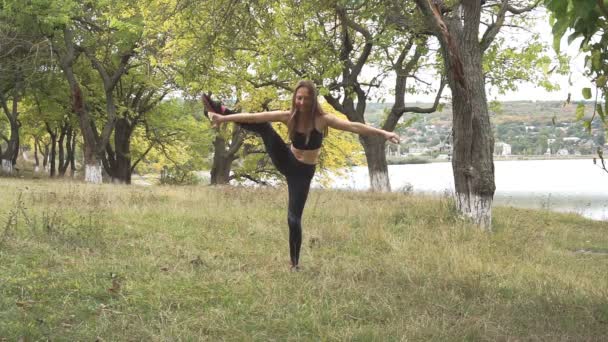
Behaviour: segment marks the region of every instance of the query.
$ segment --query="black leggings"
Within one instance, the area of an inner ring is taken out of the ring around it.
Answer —
[[[306,164],[297,160],[288,146],[273,128],[270,123],[258,123],[254,124],[238,123],[242,128],[260,135],[263,140],[266,149],[274,165],[286,178],[288,186],[288,194],[289,198],[288,209],[289,243],[292,266],[297,266],[299,262],[299,258],[302,239],[302,234],[301,219],[310,188],[310,184],[315,172],[315,165]]]

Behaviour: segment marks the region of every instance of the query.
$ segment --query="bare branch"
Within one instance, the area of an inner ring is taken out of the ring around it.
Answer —
[[[436,111],[440,101],[442,93],[444,88],[447,83],[443,78],[441,82],[441,83],[432,107],[425,108],[417,107],[404,107],[399,110],[403,113],[411,112],[412,113],[432,113]]]
[[[435,36],[442,41],[445,48],[445,55],[455,81],[463,88],[468,88],[464,76],[464,68],[459,49],[455,42],[453,37],[449,31],[445,22],[443,19],[439,6],[430,0],[415,0],[418,7],[426,17],[431,18],[429,21],[433,26],[435,32],[436,32]]]
[[[231,180],[239,178],[244,178],[254,182],[261,185],[267,186],[271,185],[269,183],[260,179],[256,178],[253,176],[249,174],[236,174],[236,173],[230,176],[229,175],[229,180]]]
[[[156,143],[155,141],[152,141],[149,146],[143,154],[135,161],[131,167],[130,172],[133,173],[139,162],[143,160],[148,153],[150,152]]]
[[[231,144],[227,152],[230,156],[236,157],[236,152],[240,149],[243,144],[245,140],[243,136],[241,127],[238,125],[236,125],[234,131],[233,129],[232,135]]]
[[[326,94],[328,95],[324,95],[325,100],[330,104],[333,108],[342,113],[346,113],[345,112],[344,108],[337,98],[330,94]]]
[[[10,121],[12,117],[10,109],[9,109],[7,104],[6,99],[2,93],[1,91],[0,94],[0,104],[1,104],[6,116]]]
[[[410,74],[406,76],[414,79],[419,82],[429,86],[433,83],[424,80],[417,76],[413,74]]]
[[[502,3],[499,12],[498,12],[496,21],[490,25],[483,35],[480,44],[482,51],[485,51],[491,44],[500,30],[504,22],[506,12],[509,6],[508,0],[502,0]]]
[[[71,19],[76,22],[81,24],[86,27],[89,31],[102,32],[104,29],[95,23],[85,18],[79,17],[72,17]]]
[[[255,81],[251,80],[245,80],[249,83],[256,88],[261,88],[267,86],[275,86],[282,89],[289,91],[293,91],[292,90],[289,86],[287,81],[270,80],[265,82],[257,83]]]
[[[337,13],[344,25],[348,27],[353,29],[363,35],[365,39],[365,43],[362,51],[357,60],[354,64],[349,65],[351,68],[350,77],[354,77],[358,76],[361,72],[363,67],[367,60],[372,50],[373,44],[373,38],[370,32],[359,24],[355,22],[347,16],[345,11],[338,7],[336,9]],[[352,50],[352,46],[348,45],[343,47],[342,60],[345,62],[350,62],[350,60],[347,56]],[[343,33],[347,36],[347,31]],[[343,43],[350,43],[346,41]],[[345,40],[348,38],[345,36]]]
[[[370,32],[365,28],[359,24],[350,19],[346,14],[346,12],[343,8],[337,7],[336,9],[339,16],[342,21],[349,27],[353,29],[363,35],[366,41],[371,41],[373,37],[372,36]]]
[[[515,14],[522,14],[526,12],[532,11],[533,9],[537,8],[541,1],[542,0],[536,0],[534,3],[528,6],[521,8],[516,8],[510,5],[507,6],[507,9],[510,13]],[[598,0],[599,3],[602,0]]]

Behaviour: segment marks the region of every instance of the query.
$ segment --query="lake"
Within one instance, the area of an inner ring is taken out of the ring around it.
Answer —
[[[575,159],[571,160],[539,160],[495,161],[495,175],[496,191],[494,204],[530,208],[546,209],[565,212],[574,212],[595,220],[608,220],[608,174],[589,159]],[[453,191],[454,187],[451,162],[438,163],[397,165],[389,165],[389,176],[393,191],[399,191],[410,185],[415,193],[443,194],[447,191]],[[369,178],[366,166],[350,168],[345,177],[338,178],[334,177],[329,187],[343,189],[364,190],[369,189]]]

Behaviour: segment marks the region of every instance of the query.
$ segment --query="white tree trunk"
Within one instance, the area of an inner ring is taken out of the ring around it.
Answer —
[[[370,187],[373,191],[384,192],[391,192],[389,178],[387,172],[375,170],[370,173]]]
[[[36,165],[34,168],[34,173],[39,173],[40,170],[38,169],[40,169],[39,166]]]
[[[86,183],[97,184],[102,184],[102,165],[100,164],[97,164],[93,165],[85,165],[85,181]]]
[[[455,197],[457,208],[463,215],[471,219],[476,225],[480,226],[483,230],[491,231],[492,205],[493,200],[492,196],[482,196],[471,193],[467,194],[461,193],[456,193]]]
[[[13,167],[12,162],[9,160],[3,159],[1,160],[1,164],[2,172],[5,174],[12,174],[14,170]]]

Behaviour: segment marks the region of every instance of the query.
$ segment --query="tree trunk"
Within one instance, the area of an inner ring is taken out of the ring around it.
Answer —
[[[15,125],[15,129],[16,128],[14,133],[11,134],[15,134],[14,149],[14,151],[12,159],[12,164],[15,165],[17,164],[18,154],[19,156],[20,144],[19,129],[20,125],[19,124]]]
[[[72,140],[73,130],[69,122],[66,122],[62,127],[62,132],[59,141],[59,176],[64,177],[68,167],[73,157],[71,154],[71,144]],[[63,148],[65,144],[65,149]]]
[[[235,125],[231,135],[230,143],[227,147],[227,142],[221,135],[217,135],[214,141],[214,156],[213,163],[210,174],[211,177],[210,182],[211,185],[228,184],[231,179],[230,174],[233,161],[238,158],[237,153],[243,144],[245,139],[245,132],[240,126]]]
[[[12,175],[15,170],[16,160],[18,156],[19,146],[19,126],[17,120],[9,120],[11,128],[11,135],[4,153],[0,158],[2,161],[2,172],[5,174]],[[14,103],[14,112],[16,112],[16,103]]]
[[[383,137],[373,136],[360,136],[360,141],[364,149],[367,162],[370,179],[370,187],[373,191],[390,192],[391,188],[388,173],[388,169],[385,152],[386,141]]]
[[[491,230],[492,205],[495,189],[493,155],[494,141],[488,112],[482,64],[482,51],[478,39],[478,19],[472,14],[473,10],[464,11],[472,16],[465,16],[464,28],[458,19],[447,21],[448,29],[459,51],[449,51],[449,46],[442,44],[442,51],[448,73],[448,80],[453,96],[453,144],[454,148],[452,161],[455,189],[455,199],[458,210],[464,215],[471,218],[474,223],[487,230]],[[450,61],[459,53],[462,69],[461,77]]]
[[[114,135],[115,145],[115,158],[114,169],[111,174],[114,182],[125,184],[131,184],[131,165],[130,142],[132,131],[131,123],[125,118],[119,118],[116,122]]]
[[[11,175],[12,174],[14,170],[13,165],[11,160],[1,159],[2,173],[5,174]]]
[[[39,168],[40,162],[39,164],[38,150],[38,146],[39,142],[37,137],[35,137],[34,144],[34,158],[35,160],[34,173],[38,173],[39,172]]]
[[[49,148],[48,144],[44,144],[44,148],[40,150],[43,154],[43,168],[45,172],[48,172],[48,162]]]
[[[91,144],[84,143],[84,165],[85,179],[84,177],[86,183],[99,184],[103,183],[102,171],[102,167],[101,163],[97,157],[96,152]]]
[[[2,159],[2,169],[5,174],[12,174],[18,157],[20,141],[19,140],[19,123],[17,119],[18,114],[18,110],[17,106],[19,100],[18,97],[13,99],[13,104],[12,113],[10,112],[7,113],[8,119],[10,126],[10,137],[7,142],[7,147],[2,155],[0,155],[0,159]]]
[[[475,223],[486,229],[491,230],[491,208],[495,189],[493,155],[494,140],[488,114],[484,81],[481,72],[481,64],[464,62],[471,105],[465,104],[467,94],[463,94],[460,90],[453,91],[453,127],[454,147],[452,163],[454,178],[456,201],[457,207],[462,214],[472,218]],[[473,56],[465,56],[465,61]]]
[[[75,158],[76,144],[76,137],[77,133],[76,131],[72,131],[72,139],[70,145],[67,150],[68,150],[68,158],[70,161],[70,177],[74,178],[74,174],[76,173],[76,162]]]
[[[49,158],[50,164],[50,177],[54,177],[56,174],[56,154],[57,136],[49,130],[49,133],[51,137],[51,145]]]
[[[63,177],[65,174],[64,162],[65,156],[64,143],[66,136],[66,131],[62,126],[62,128],[58,141],[58,173],[59,177]]]
[[[75,48],[73,32],[68,28],[64,28],[64,38],[66,49],[65,53],[61,56],[59,64],[66,78],[70,87],[72,104],[72,109],[79,119],[79,124],[84,143],[83,154],[84,160],[83,165],[85,174],[84,179],[86,183],[102,184],[102,167],[98,157],[97,149],[98,145],[95,133],[92,127],[92,120],[86,108],[84,98],[78,82],[74,74],[73,66],[80,53],[80,49]]]
[[[226,149],[226,142],[224,138],[219,135],[217,135],[213,143],[214,147],[214,152],[213,163],[210,174],[211,178],[210,180],[210,184],[215,185],[224,184],[228,184],[230,180],[230,173],[233,160],[233,156],[229,155],[228,151]]]

